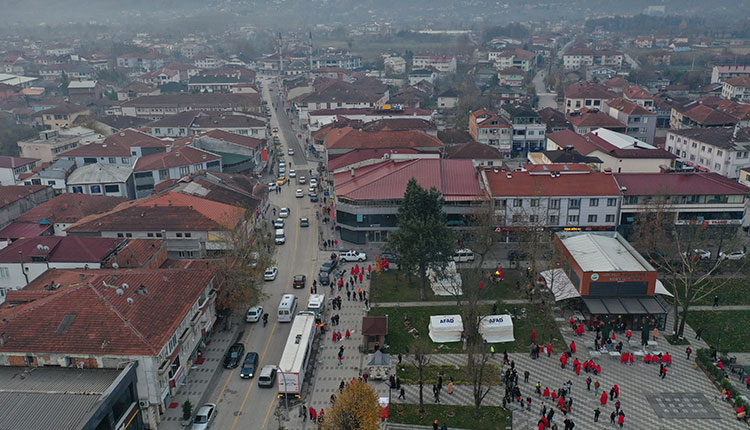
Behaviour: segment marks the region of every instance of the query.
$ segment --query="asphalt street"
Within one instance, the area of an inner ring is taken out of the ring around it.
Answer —
[[[317,223],[314,207],[307,196],[308,184],[297,186],[296,178],[292,178],[292,183],[283,186],[281,193],[270,192],[270,200],[273,208],[287,207],[291,210],[285,226],[286,244],[277,246],[274,254],[278,273],[277,279],[264,284],[265,299],[262,304],[264,311],[269,313],[268,325],[264,328],[262,323],[247,323],[242,340],[247,352],[256,351],[260,356],[260,367],[278,364],[290,329],[290,323],[279,323],[276,318],[277,308],[283,294],[291,293],[297,295],[300,311],[306,307],[310,288],[294,290],[292,286],[292,277],[297,274],[305,274],[310,283],[318,268]],[[276,388],[258,388],[256,379],[245,380],[240,378],[238,369],[222,369],[209,401],[216,403],[219,413],[212,427],[223,429],[255,429],[278,428],[273,412],[278,403]],[[315,164],[307,164],[302,150],[295,139],[286,115],[280,115],[275,111],[271,119],[271,127],[279,127],[280,144],[279,157],[292,162],[292,167],[298,171],[315,168]],[[270,89],[273,85],[273,93],[278,92],[278,87],[267,77],[264,81],[263,97],[272,106]],[[310,221],[310,227],[300,227],[299,217],[307,217]],[[294,198],[297,187],[303,189],[305,194],[304,198]],[[295,152],[294,157],[286,155],[290,143]],[[269,218],[273,218],[273,211],[268,211]]]

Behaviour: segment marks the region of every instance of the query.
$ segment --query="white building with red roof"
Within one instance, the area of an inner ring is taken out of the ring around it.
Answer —
[[[31,158],[7,156],[0,156],[0,185],[16,185],[19,181],[19,176],[25,173],[30,173],[40,160],[35,158]]]
[[[727,79],[723,82],[722,93],[722,97],[726,99],[747,103],[750,99],[750,75],[745,75]]]
[[[212,152],[190,146],[174,146],[169,151],[150,154],[137,159],[134,168],[135,194],[137,198],[148,196],[153,192],[155,185],[170,179],[179,179],[190,174],[206,170],[218,172],[222,172],[222,157]]]
[[[468,216],[488,197],[480,185],[479,176],[470,159],[451,160],[447,159],[420,158],[403,160],[388,160],[356,168],[344,169],[334,174],[335,202],[335,218],[343,240],[359,244],[386,241],[390,232],[395,231],[398,225],[397,215],[400,202],[403,198],[408,183],[413,177],[423,187],[428,189],[434,187],[441,192],[446,203],[444,210],[447,215],[448,225],[458,227],[468,224]]]
[[[506,239],[513,240],[514,231],[531,227],[546,228],[557,230],[615,230],[619,218],[620,190],[612,175],[608,173],[594,171],[582,164],[551,164],[547,165],[527,165],[528,171],[505,171],[495,168],[486,168],[481,171],[483,185],[494,201],[495,213],[500,219],[497,231],[505,231]]]
[[[47,272],[22,290],[9,292],[6,302],[0,309],[2,324],[0,348],[0,366],[14,366],[19,369],[49,366],[100,369],[120,369],[127,363],[137,361],[137,387],[139,397],[136,404],[146,425],[153,429],[158,428],[162,413],[169,405],[189,374],[203,339],[211,330],[216,319],[215,304],[217,286],[213,271],[205,269],[98,269],[55,269]]]

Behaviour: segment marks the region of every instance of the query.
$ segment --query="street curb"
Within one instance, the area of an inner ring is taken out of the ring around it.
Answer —
[[[200,405],[207,403],[207,399],[208,395],[212,392],[218,378],[221,373],[220,369],[222,365],[222,360],[219,360],[214,370],[211,378],[206,386],[206,388],[201,396],[199,404]],[[238,333],[242,327],[242,324],[237,324],[237,326],[234,330],[230,338],[231,339],[235,339]]]

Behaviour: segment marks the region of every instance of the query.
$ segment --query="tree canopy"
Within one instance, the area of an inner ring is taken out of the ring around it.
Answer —
[[[441,193],[434,187],[427,191],[417,183],[416,179],[412,178],[407,185],[406,190],[398,211],[398,218],[399,226],[397,231],[390,235],[389,239],[388,248],[397,253],[400,257],[399,266],[408,272],[415,272],[421,277],[420,288],[420,296],[423,301],[426,297],[427,271],[429,265],[438,268],[445,267],[454,252],[454,233],[447,227],[445,214],[442,209],[443,201]]]
[[[380,408],[378,401],[378,396],[373,388],[360,380],[354,380],[347,385],[336,400],[330,412],[325,414],[325,418],[322,426],[323,430],[376,430],[380,428],[379,418]]]

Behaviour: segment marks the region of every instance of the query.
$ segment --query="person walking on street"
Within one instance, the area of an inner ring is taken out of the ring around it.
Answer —
[[[623,411],[620,411],[619,413],[618,420],[617,422],[620,428],[623,428],[624,422],[624,417],[625,415]]]
[[[610,415],[610,422],[611,424],[615,424],[615,420],[617,416],[617,412],[613,410],[611,414]]]
[[[696,331],[695,339],[697,340],[701,340],[701,335],[703,330],[702,327],[699,327]]]
[[[601,412],[599,408],[597,407],[594,411],[594,422],[598,422],[599,418]]]
[[[595,391],[595,396],[598,396],[598,392],[600,387],[600,383],[597,379],[594,383]]]
[[[589,375],[585,381],[587,385],[587,390],[590,391],[591,387],[592,380],[590,376]]]
[[[398,398],[401,399],[405,400],[405,389],[402,387],[400,390],[400,392]]]
[[[719,305],[719,296],[717,295],[715,295],[713,301],[713,306],[711,307],[718,307]]]

